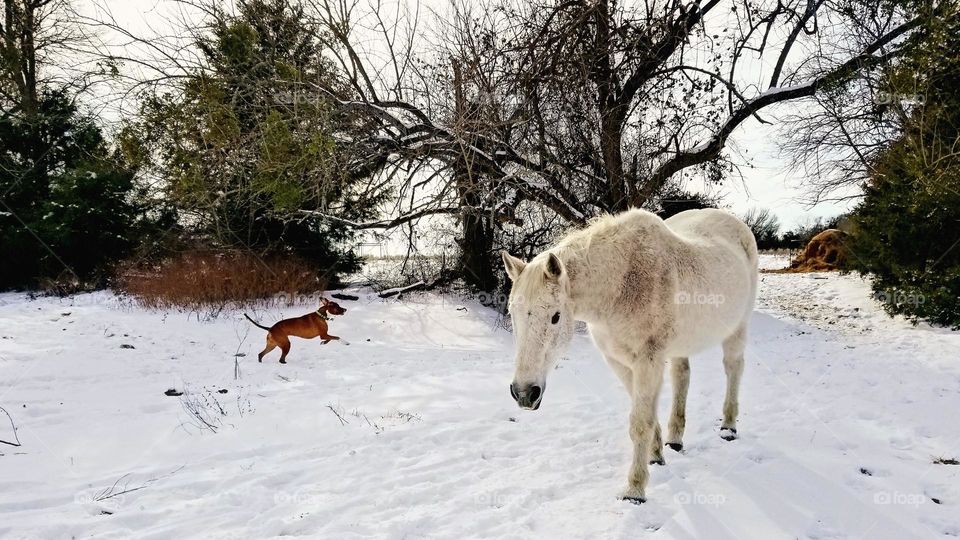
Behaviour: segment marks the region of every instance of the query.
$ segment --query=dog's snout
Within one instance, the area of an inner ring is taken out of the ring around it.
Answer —
[[[538,408],[542,399],[543,391],[541,387],[534,384],[521,386],[514,383],[510,385],[511,395],[521,408],[535,410]]]

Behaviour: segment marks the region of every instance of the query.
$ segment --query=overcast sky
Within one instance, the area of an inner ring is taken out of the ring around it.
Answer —
[[[736,174],[719,186],[711,188],[714,193],[722,195],[722,202],[739,215],[752,207],[769,208],[780,219],[785,230],[819,217],[831,217],[848,210],[855,202],[848,201],[836,203],[822,202],[812,207],[806,201],[809,192],[804,187],[803,171],[790,173],[787,169],[787,161],[779,152],[776,135],[783,128],[775,123],[771,126],[763,125],[751,118],[735,131],[730,142],[751,157],[752,167],[740,167],[741,178]],[[108,6],[118,22],[140,35],[147,35],[158,30],[163,31],[170,26],[164,21],[183,8],[173,0],[96,0],[102,5]],[[81,8],[88,11],[94,0],[77,0]],[[430,4],[442,4],[444,0],[429,0]],[[113,41],[112,36],[102,36],[109,41]],[[772,115],[764,114],[765,118],[770,119]]]

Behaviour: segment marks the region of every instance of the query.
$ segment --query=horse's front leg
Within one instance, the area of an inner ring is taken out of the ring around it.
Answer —
[[[656,403],[663,377],[664,359],[655,357],[637,359],[633,369],[633,390],[629,432],[634,449],[632,464],[628,476],[628,485],[621,498],[636,503],[645,502],[645,489],[648,479],[648,465],[651,455],[658,423],[656,415]]]
[[[608,364],[621,381],[631,398],[633,394],[634,379],[632,370],[612,357],[604,356]],[[650,457],[650,464],[665,465],[665,461],[662,450],[663,445],[661,435],[661,430],[659,422],[655,418],[654,431],[654,440],[651,446]]]

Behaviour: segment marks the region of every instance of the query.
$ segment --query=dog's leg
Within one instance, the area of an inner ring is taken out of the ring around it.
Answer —
[[[320,335],[320,336],[323,341],[322,340],[323,345],[328,343],[332,340],[341,340],[341,337],[331,335],[324,333]],[[344,340],[343,343],[349,346],[348,342]]]
[[[282,352],[279,362],[283,364],[287,363],[286,358],[290,350],[291,346],[290,340],[287,336],[283,336],[277,339]]]
[[[258,361],[262,363],[262,358],[278,346],[273,340],[269,333],[267,336],[266,345],[265,349],[259,353],[258,357]]]

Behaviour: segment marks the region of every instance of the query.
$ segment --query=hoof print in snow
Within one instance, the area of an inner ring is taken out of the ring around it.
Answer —
[[[508,421],[516,423],[517,422],[517,418],[515,417],[508,417]]]
[[[947,465],[956,465],[960,464],[960,463],[957,459],[940,457],[933,461],[934,464]]]
[[[863,467],[862,466],[859,470],[860,473],[866,476],[873,476],[873,473],[869,470]]]
[[[246,353],[238,353],[234,354],[234,357],[245,357],[246,355]]]
[[[634,505],[640,505],[645,503],[646,499],[641,497],[625,496],[620,496],[620,500],[630,503]]]
[[[172,388],[170,388],[164,392],[165,395],[174,397],[183,395],[183,392]]]
[[[931,497],[931,501],[935,503],[936,504],[941,505],[942,503],[942,502],[939,498],[933,497]]]
[[[122,349],[134,349],[136,348],[132,345],[128,344],[121,344],[120,347]]]
[[[728,441],[732,441],[738,438],[737,434],[737,430],[734,428],[722,428],[720,431],[720,436],[723,440]]]
[[[222,394],[227,394],[228,392],[228,390],[226,389],[221,389],[217,391],[219,392],[217,393]]]
[[[683,448],[683,444],[681,443],[666,443],[666,446],[677,452],[681,452]]]

